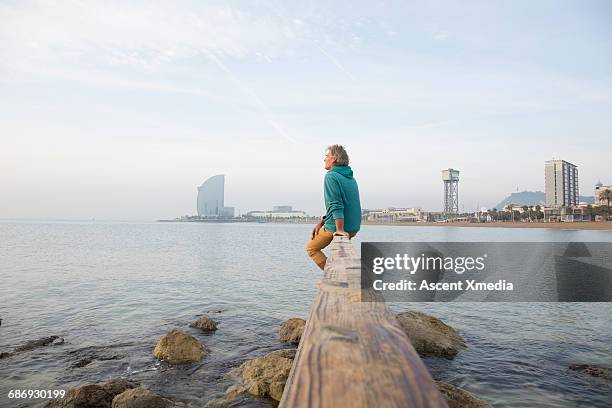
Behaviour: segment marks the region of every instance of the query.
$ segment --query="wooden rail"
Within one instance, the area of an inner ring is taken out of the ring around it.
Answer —
[[[279,407],[283,408],[306,407],[374,407],[378,408],[393,407],[448,407],[428,371],[393,315],[382,301],[361,302],[360,262],[349,239],[344,237],[334,237],[322,280],[318,284],[318,289],[305,328]],[[372,300],[382,300],[372,291],[363,291]]]

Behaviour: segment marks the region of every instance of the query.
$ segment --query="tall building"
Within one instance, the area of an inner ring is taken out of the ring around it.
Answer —
[[[206,180],[202,185],[198,187],[197,206],[197,212],[199,217],[218,217],[223,215],[224,201],[224,182],[225,180],[224,175],[216,175]]]
[[[442,178],[444,185],[444,213],[458,213],[458,191],[459,175],[459,171],[451,168],[442,170]]]
[[[578,204],[579,189],[578,182],[578,171],[577,166],[564,160],[551,160],[545,162],[545,203],[547,207],[553,207],[557,208],[564,207],[572,207]]]

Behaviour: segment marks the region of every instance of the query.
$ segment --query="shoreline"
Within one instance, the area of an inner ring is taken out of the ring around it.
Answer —
[[[596,222],[560,222],[556,223],[546,222],[496,222],[484,223],[450,222],[443,223],[431,222],[393,222],[387,221],[381,222],[365,221],[360,225],[385,226],[416,227],[448,227],[489,228],[530,228],[553,229],[580,230],[608,230],[612,231],[612,221]],[[180,223],[184,222],[199,223],[241,223],[264,224],[314,224],[317,220],[299,221],[285,221],[279,220],[260,222],[256,221],[212,220],[202,221],[159,220],[156,222],[175,222]]]
[[[460,227],[483,228],[532,228],[555,229],[582,230],[612,230],[612,222],[569,222],[565,223],[561,222],[557,223],[531,222],[532,223],[512,222],[471,223],[461,222],[435,223],[429,222],[407,222],[403,223],[387,222],[363,222],[362,225],[374,225],[397,226],[428,227]]]

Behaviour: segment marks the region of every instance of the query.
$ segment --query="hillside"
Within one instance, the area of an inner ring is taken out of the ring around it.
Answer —
[[[510,203],[514,204],[531,206],[538,205],[544,205],[545,199],[545,193],[541,191],[524,191],[520,192],[516,192],[512,193],[500,202],[494,207],[499,210],[501,210],[505,206]],[[586,202],[591,204],[595,201],[593,196],[579,196],[579,202]]]

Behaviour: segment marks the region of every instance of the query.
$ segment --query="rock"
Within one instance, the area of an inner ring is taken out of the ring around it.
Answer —
[[[72,363],[71,368],[80,368],[88,365],[95,361],[100,361],[119,360],[125,358],[125,354],[116,354],[113,349],[126,346],[127,344],[116,343],[111,345],[95,346],[89,346],[69,351],[68,354],[74,362]]]
[[[174,406],[173,401],[162,397],[147,389],[141,388],[137,388],[129,389],[114,397],[112,404],[112,408],[169,408]]]
[[[139,385],[132,381],[122,378],[110,380],[103,385],[103,389],[114,396],[123,392],[129,389],[135,388]]]
[[[460,351],[466,348],[464,340],[453,328],[445,324],[440,320],[432,316],[420,312],[412,311],[397,314],[397,318],[403,329],[410,339],[413,346],[418,353],[422,355],[431,355],[452,358]]]
[[[60,401],[52,401],[43,406],[46,408],[111,408],[113,398],[117,395],[122,393],[128,389],[136,387],[136,384],[126,379],[113,379],[104,384],[88,384],[79,386],[68,391],[67,397]]]
[[[573,365],[568,368],[573,370],[581,372],[594,377],[598,377],[612,382],[612,370],[607,368],[600,367],[588,365]]]
[[[27,342],[23,345],[18,347],[14,350],[14,353],[22,352],[49,345],[58,345],[64,343],[64,339],[58,336],[51,336],[49,337],[41,338],[36,340],[32,340]]]
[[[279,340],[283,342],[295,344],[299,344],[301,337],[303,333],[306,321],[300,318],[291,318],[284,322],[281,326],[279,330]]]
[[[203,331],[208,332],[212,332],[217,330],[217,326],[215,322],[213,320],[206,316],[202,316],[197,320],[196,321],[189,324],[190,327],[201,329]]]
[[[170,332],[161,338],[153,351],[153,355],[157,358],[172,364],[182,364],[200,361],[206,356],[207,352],[203,345],[191,335],[182,331],[175,329]]]
[[[492,406],[486,402],[479,399],[469,392],[465,390],[448,383],[437,381],[435,381],[441,393],[445,398],[449,408],[492,408]]]
[[[88,365],[94,361],[102,361],[117,360],[121,359],[125,357],[124,355],[91,355],[93,356],[88,356],[79,360],[72,365],[71,368],[80,368],[84,367]]]
[[[288,377],[293,361],[295,357],[296,349],[286,349],[275,351],[264,356],[250,360],[242,364],[239,369],[244,383],[244,390],[256,396],[267,396],[275,400],[280,401],[284,387]]]
[[[22,345],[17,347],[11,352],[4,352],[0,353],[0,359],[3,359],[19,353],[50,345],[60,345],[64,343],[64,338],[57,336],[50,336],[47,337],[29,341]]]
[[[219,408],[240,407],[249,405],[249,397],[245,394],[246,390],[243,386],[239,385],[235,385],[227,389],[223,397],[214,399],[208,402],[205,406],[205,408]]]

